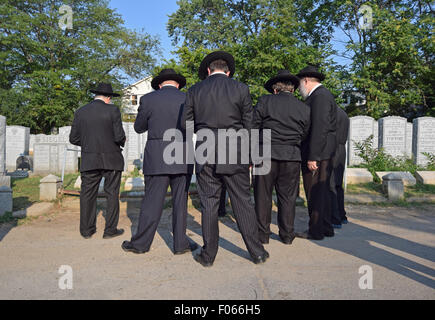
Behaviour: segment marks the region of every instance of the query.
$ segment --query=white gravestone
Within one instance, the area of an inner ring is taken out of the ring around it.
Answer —
[[[23,155],[29,155],[30,129],[30,128],[19,126],[6,126],[6,169],[9,171],[16,171],[16,162],[19,157]]]
[[[128,129],[127,140],[128,148],[127,156],[128,164],[136,164],[138,160],[140,163],[141,157],[141,149],[142,145],[139,134],[136,133],[134,129],[134,123],[128,123],[127,125]]]
[[[0,186],[0,217],[4,215],[7,211],[8,212],[12,213],[13,209],[13,196],[12,189],[6,186]]]
[[[407,158],[412,158],[413,137],[413,124],[408,122],[406,124],[406,145],[405,154]]]
[[[358,155],[358,151],[355,146],[357,142],[362,142],[372,135],[374,136],[373,146],[376,147],[377,143],[375,141],[377,140],[375,136],[376,134],[376,129],[377,125],[375,120],[373,118],[365,116],[358,116],[350,118],[350,124],[348,144],[348,162],[349,166],[352,166],[361,164],[362,160]]]
[[[134,129],[134,123],[123,122],[123,126],[125,133],[127,139],[123,151],[123,155],[125,163],[125,171],[128,171],[128,167],[132,168],[134,164],[135,166],[140,167],[143,159],[143,152],[142,147],[144,143],[141,135],[137,134]]]
[[[4,116],[0,116],[0,176],[4,175],[6,171],[6,119]]]
[[[386,153],[387,153],[394,157],[404,157],[406,154],[406,143],[407,119],[401,117],[391,116],[379,120],[379,147],[384,149]]]
[[[422,166],[427,166],[428,160],[426,156],[421,153],[435,154],[435,117],[422,117],[414,120],[413,127],[413,154],[417,165]]]
[[[374,128],[374,135],[373,144],[373,148],[376,148],[376,150],[379,146],[379,125],[378,121],[375,121]]]
[[[35,137],[34,154],[34,174],[61,174],[64,161],[65,161],[65,173],[74,173],[78,171],[78,158],[80,154],[80,148],[69,143],[69,135],[39,135]],[[67,151],[69,150],[77,150],[75,151]],[[66,152],[66,160],[65,157],[65,150]]]

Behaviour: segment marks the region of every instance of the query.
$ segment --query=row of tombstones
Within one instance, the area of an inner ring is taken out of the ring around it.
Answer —
[[[31,135],[29,128],[18,126],[6,126],[6,119],[0,116],[0,176],[18,169],[30,169],[36,174],[62,173],[63,168],[65,173],[77,172],[80,155],[80,148],[69,144],[69,135],[71,127],[59,128],[58,135]],[[413,123],[409,123],[405,118],[397,117],[388,117],[375,121],[372,117],[358,116],[350,119],[350,126],[348,144],[348,166],[357,166],[362,162],[355,144],[363,141],[373,135],[373,147],[378,148],[382,147],[386,152],[395,157],[403,157],[414,158],[417,165],[425,166],[429,160],[424,153],[435,154],[435,117],[424,117],[415,119]],[[125,160],[125,171],[134,166],[140,167],[147,138],[147,134],[138,134],[134,132],[133,123],[122,123],[127,136],[127,142],[123,152]],[[29,158],[27,162],[23,160],[23,156]]]

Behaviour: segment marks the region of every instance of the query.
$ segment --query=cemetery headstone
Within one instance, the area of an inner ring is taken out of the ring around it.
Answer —
[[[406,124],[406,146],[405,153],[408,158],[412,158],[413,137],[413,124],[408,122]]]
[[[10,187],[4,186],[0,186],[0,216],[2,216],[6,213],[8,212],[12,213],[13,209],[13,200],[12,191]]]
[[[0,187],[5,186],[9,188],[10,188],[11,184],[10,185],[11,178],[10,176],[6,176],[6,119],[4,116],[0,116]]]
[[[4,116],[0,116],[0,176],[4,175],[6,171],[6,119]]]
[[[379,120],[379,147],[384,149],[386,153],[387,153],[394,157],[404,157],[406,154],[406,143],[407,119],[400,117],[393,116],[389,117],[383,118]]]
[[[60,174],[62,171],[63,163],[66,159],[65,166],[65,173],[74,173],[78,171],[78,159],[80,151],[79,147],[69,144],[69,135],[54,135],[50,136],[46,135],[38,135],[35,139],[33,163],[35,174]],[[70,150],[77,150],[75,151],[67,151]]]
[[[358,151],[355,146],[357,142],[362,142],[372,135],[374,136],[373,145],[375,148],[377,144],[376,132],[377,130],[377,125],[375,120],[373,118],[365,116],[359,116],[350,118],[350,124],[348,146],[348,162],[349,166],[352,166],[361,164],[362,160],[358,155]]]
[[[29,153],[30,128],[19,126],[6,126],[6,169],[9,171],[16,171],[16,162],[19,157],[23,155],[28,155]]]
[[[413,154],[416,164],[420,166],[426,166],[428,162],[428,159],[423,153],[435,154],[435,117],[422,117],[414,120],[413,125]]]

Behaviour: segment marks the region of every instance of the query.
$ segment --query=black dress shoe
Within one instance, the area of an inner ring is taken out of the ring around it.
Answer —
[[[282,237],[280,234],[279,236],[282,242],[283,243],[287,245],[291,245],[295,238],[295,236],[291,237]]]
[[[147,252],[148,251],[140,250],[136,249],[132,244],[132,243],[128,241],[124,241],[121,246],[123,250],[127,252],[131,252],[137,254],[143,254]]]
[[[303,233],[297,232],[295,235],[296,237],[304,239],[320,241],[321,240],[323,240],[323,237],[314,237],[308,232],[301,232]]]
[[[94,232],[88,235],[83,235],[81,236],[85,239],[89,239],[93,237],[92,236],[97,232]]]
[[[196,251],[194,250],[198,249],[198,245],[195,243],[189,243],[189,248],[184,249],[186,250],[179,251],[175,251],[174,254],[175,255],[181,255],[186,253]]]
[[[118,229],[115,233],[111,234],[105,234],[103,235],[103,239],[109,239],[117,237],[123,234],[124,233],[124,229]]]
[[[200,254],[198,254],[194,256],[194,260],[199,263],[204,267],[210,267],[214,264],[212,262],[208,262],[204,260],[203,256]]]
[[[327,237],[334,237],[335,235],[334,231],[325,233],[324,232],[324,236]]]
[[[263,255],[253,258],[254,265],[255,264],[259,264],[267,262],[265,261],[269,258],[269,254],[266,250],[265,253]]]

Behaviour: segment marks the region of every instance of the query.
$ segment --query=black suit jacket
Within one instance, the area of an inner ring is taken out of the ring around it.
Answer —
[[[301,142],[307,137],[310,127],[310,109],[308,106],[297,99],[290,93],[282,92],[276,95],[267,95],[260,98],[255,109],[255,127],[261,129],[271,129],[271,154],[273,160],[288,161],[301,161]]]
[[[194,165],[188,166],[185,160],[185,136],[183,131],[183,140],[178,141],[183,143],[183,163],[179,164],[167,164],[164,160],[164,149],[173,142],[163,140],[165,132],[169,129],[176,129],[181,130],[180,125],[186,94],[171,86],[166,86],[159,90],[148,94],[141,98],[137,117],[134,126],[136,132],[140,134],[148,131],[148,138],[144,152],[143,171],[144,175],[156,175],[183,174],[192,173]]]
[[[237,160],[236,164],[229,164],[228,156],[229,152],[228,143],[226,150],[227,161],[223,164],[218,164],[219,152],[222,158],[222,150],[218,150],[217,143],[218,129],[233,129],[237,131],[241,129],[246,129],[249,133],[253,126],[253,117],[254,111],[252,106],[252,102],[248,86],[222,74],[216,74],[210,76],[206,79],[190,88],[187,94],[183,119],[183,126],[186,127],[186,121],[193,121],[195,133],[202,129],[210,129],[215,133],[216,150],[215,155],[216,173],[229,175],[249,171],[249,160],[245,165],[241,160],[242,149],[241,144],[241,139],[237,139]],[[197,173],[201,172],[203,166],[197,163],[196,168]],[[197,142],[196,149],[200,146],[202,142]],[[250,151],[248,147],[248,159]]]
[[[336,134],[337,126],[337,105],[333,96],[330,91],[323,86],[320,86],[311,94],[305,102],[311,109],[311,127],[309,137],[304,141],[302,149],[303,149],[302,155],[303,161],[319,161],[332,159],[336,150],[337,140]]]
[[[122,122],[120,110],[115,105],[107,104],[100,100],[95,100],[87,105],[82,107],[76,111],[70,134],[70,142],[74,145],[81,146],[81,166],[80,171],[83,172],[100,169],[107,170],[124,171],[124,161],[121,147],[123,147],[126,140],[125,133],[122,126]]]
[[[348,139],[350,123],[350,120],[346,112],[341,108],[337,106],[337,143],[336,152],[333,159],[333,168],[340,168],[344,171],[346,159],[346,144]]]

